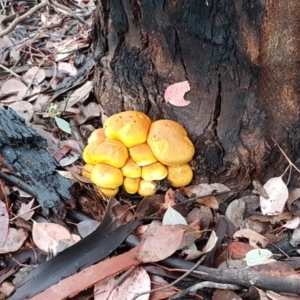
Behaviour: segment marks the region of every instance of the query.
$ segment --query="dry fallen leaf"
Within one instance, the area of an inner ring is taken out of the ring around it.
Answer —
[[[154,262],[162,260],[168,257],[174,253],[181,246],[185,230],[185,229],[180,226],[176,225],[166,225],[164,226],[160,226],[154,229],[148,236],[137,253],[135,258],[144,263],[149,262]]]
[[[59,62],[58,65],[58,70],[65,73],[69,74],[71,76],[76,76],[77,74],[77,70],[75,66],[69,63],[63,62]]]
[[[258,220],[261,222],[269,222],[274,225],[274,224],[278,223],[282,221],[287,221],[292,219],[292,215],[290,212],[286,211],[285,211],[280,214],[271,216],[257,215],[253,215],[249,218],[253,220]]]
[[[23,97],[27,91],[27,86],[19,80],[13,78],[4,82],[4,83],[1,88],[0,93],[1,94],[6,95],[12,93],[17,92],[17,95],[14,95],[10,96],[4,100],[1,100],[0,102],[7,103],[11,103],[15,101],[19,101],[22,100]]]
[[[289,196],[287,202],[287,207],[290,212],[295,216],[300,215],[300,188],[297,188],[290,191]]]
[[[209,227],[209,225],[213,223],[213,214],[210,208],[204,205],[200,205],[200,207],[195,207],[190,211],[186,217],[187,222],[190,223],[197,221],[200,225],[200,228],[204,229]]]
[[[80,113],[75,116],[74,121],[77,125],[80,125],[87,121],[88,119],[100,116],[100,112],[99,107],[96,103],[92,102],[85,106],[80,106]]]
[[[266,182],[264,186],[263,186],[269,196],[268,200],[260,195],[260,202],[261,210],[264,215],[277,215],[281,213],[283,211],[284,207],[289,195],[288,190],[285,183],[283,181],[281,177],[275,177],[270,179]]]
[[[38,84],[42,82],[45,78],[46,77],[45,72],[44,70],[36,66],[34,66],[26,72],[23,76],[24,81],[29,84]]]
[[[188,81],[182,81],[184,82],[179,82],[168,86],[164,94],[164,98],[166,102],[172,104],[172,105],[181,107],[189,105],[192,102],[184,100],[184,94],[190,91],[190,86]]]
[[[202,249],[201,251],[197,250],[193,250],[187,249],[188,250],[184,250],[183,249],[182,254],[188,255],[184,258],[187,260],[193,260],[198,258],[204,254],[210,252],[215,246],[218,240],[218,238],[216,235],[215,231],[212,231],[210,236],[206,244]]]
[[[240,228],[241,225],[244,219],[244,215],[245,209],[246,207],[245,202],[240,199],[238,199],[233,201],[228,205],[228,206],[225,214],[228,219],[234,224],[236,229]]]
[[[9,226],[9,219],[8,212],[6,206],[4,202],[0,201],[0,247],[3,247],[5,243],[8,233],[9,229],[8,224]]]
[[[34,199],[32,199],[29,203],[25,204],[26,203],[21,203],[21,206],[18,212],[17,216],[19,216],[23,219],[26,220],[30,220],[34,213],[34,211],[30,211],[32,208],[33,202],[34,204]]]
[[[268,242],[268,240],[263,236],[252,230],[248,229],[243,229],[236,231],[232,238],[246,238],[249,240],[249,244],[256,248],[264,248],[267,246]]]
[[[9,107],[13,109],[17,114],[23,118],[27,124],[29,124],[32,118],[34,111],[32,104],[27,101],[17,101],[15,102],[10,104]]]
[[[4,245],[3,247],[0,247],[0,254],[8,253],[17,251],[23,244],[26,239],[27,239],[28,233],[25,229],[21,228],[17,229],[13,228],[9,228],[8,234]]]
[[[174,190],[171,188],[170,188],[166,191],[165,196],[165,201],[163,205],[164,208],[167,209],[170,203],[171,207],[172,206],[176,204],[177,204],[178,201],[175,194]]]
[[[298,227],[294,229],[293,233],[290,239],[290,244],[295,247],[297,247],[300,243],[300,226],[298,226]]]
[[[196,202],[200,204],[202,204],[212,209],[216,209],[215,210],[219,209],[219,203],[216,197],[214,196],[207,196],[207,197],[196,199]]]
[[[60,225],[52,223],[41,223],[33,222],[32,235],[33,240],[37,247],[46,252],[51,251],[54,255],[60,252],[74,244],[76,242],[68,230]]]
[[[124,281],[119,282],[112,276],[94,285],[94,294],[95,292],[94,300],[100,300],[104,299],[109,300],[131,300],[134,295],[151,289],[151,285],[150,278],[148,274],[144,268],[139,266],[132,271],[126,278]],[[148,300],[150,295],[146,294],[139,297],[135,299],[139,300]]]
[[[227,252],[228,250],[228,258],[231,259],[243,259],[250,250],[257,249],[255,248],[249,244],[242,242],[234,242],[236,241],[229,243],[228,247]]]
[[[183,189],[188,196],[191,197],[193,193],[197,197],[205,196],[210,195],[217,193],[220,193],[230,191],[230,189],[226,186],[220,183],[207,184],[203,183],[204,184],[193,185],[186,187],[183,188]]]
[[[154,292],[151,292],[150,296],[150,300],[156,300],[169,299],[169,298],[177,293],[175,287],[170,287],[172,288],[166,288],[163,290],[158,291]],[[169,285],[169,283],[164,279],[160,276],[155,275],[151,275],[150,274],[151,284],[152,282],[151,289],[161,288],[159,287],[165,286],[165,287]]]
[[[266,291],[266,296],[267,294],[268,299],[275,300],[299,300],[299,297],[291,295],[283,295],[276,293],[272,291]]]
[[[283,225],[283,227],[291,229],[295,229],[299,226],[300,222],[300,217],[298,216],[291,219],[292,220],[287,221],[285,225]]]

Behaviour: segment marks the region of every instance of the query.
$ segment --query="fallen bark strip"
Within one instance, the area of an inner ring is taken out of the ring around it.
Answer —
[[[73,297],[83,290],[93,286],[98,282],[112,275],[117,274],[121,272],[137,266],[141,264],[141,262],[134,258],[140,246],[138,246],[125,253],[106,260],[99,263],[95,265],[89,267],[74,275],[69,277],[62,280],[58,283],[52,286],[41,293],[29,299],[36,300],[53,299],[60,300],[65,299],[68,297]]]
[[[201,266],[199,266],[190,275],[198,278],[203,280],[216,282],[221,283],[233,284],[240,285],[246,287],[256,286],[258,288],[266,290],[270,290],[278,292],[282,292],[296,294],[300,295],[300,283],[299,279],[290,279],[281,277],[277,277],[265,275],[255,271],[251,270],[251,268],[239,270],[237,269],[223,269],[223,270]],[[188,270],[193,267],[194,263],[185,260],[180,258],[175,257],[171,257],[159,262],[162,264],[174,269],[179,269]],[[132,247],[137,246],[140,242],[134,236],[130,235],[126,240],[126,244]]]

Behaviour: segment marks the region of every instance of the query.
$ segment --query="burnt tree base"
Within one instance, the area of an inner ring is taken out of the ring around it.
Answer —
[[[69,180],[63,177],[56,171],[59,166],[46,149],[47,145],[47,141],[25,124],[24,120],[11,109],[0,109],[0,153],[5,160],[14,171],[14,176],[7,174],[3,178],[10,182],[14,181],[19,187],[28,191],[36,197],[44,212],[48,214],[49,210],[60,215],[65,214],[65,204],[63,200],[70,201],[71,199],[70,189],[72,184]],[[19,184],[16,178],[21,179]]]
[[[287,164],[273,142],[271,137],[281,144],[294,163],[299,156],[299,89],[297,85],[299,74],[300,45],[299,30],[299,1],[291,0],[285,1],[283,8],[279,2],[267,1],[211,1],[203,0],[181,1],[132,1],[124,0],[110,1],[98,0],[93,35],[95,52],[99,58],[95,73],[95,94],[106,115],[132,109],[144,112],[154,120],[164,118],[172,119],[184,125],[196,146],[196,156],[193,162],[194,174],[194,183],[205,182],[222,182],[233,188],[244,189],[255,179],[281,175]],[[168,85],[186,80],[190,81],[191,91],[185,96],[191,103],[185,107],[175,107],[164,101],[163,96]],[[291,74],[280,80],[280,73]],[[280,41],[282,30],[288,34]],[[289,22],[285,21],[288,14]]]

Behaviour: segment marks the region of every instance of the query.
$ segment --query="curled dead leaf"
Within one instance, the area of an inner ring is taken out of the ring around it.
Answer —
[[[289,195],[288,190],[285,183],[283,181],[281,177],[275,177],[268,180],[263,187],[269,196],[268,200],[262,196],[260,196],[260,202],[261,210],[264,215],[277,215],[281,213],[283,211],[284,207]]]
[[[268,239],[254,231],[249,229],[242,229],[237,231],[236,231],[234,235],[232,236],[236,239],[237,238],[246,238],[249,240],[249,244],[256,248],[265,248],[268,244]]]

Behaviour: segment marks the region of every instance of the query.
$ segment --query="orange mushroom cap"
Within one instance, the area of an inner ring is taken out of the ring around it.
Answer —
[[[119,168],[123,167],[129,157],[128,150],[122,143],[116,140],[107,140],[99,144],[97,141],[88,144],[83,153],[84,160],[88,163],[94,164],[95,165],[101,163],[108,164],[114,167]]]
[[[86,146],[83,152],[83,157],[84,161],[88,164],[92,164],[94,165],[96,164],[93,158],[93,154],[96,150],[97,147],[100,143],[97,141],[93,141],[95,142],[92,142]]]
[[[126,162],[124,166],[122,168],[122,172],[125,178],[126,177],[133,178],[137,178],[141,177],[141,167],[136,164],[131,157],[129,157]]]
[[[119,187],[113,188],[114,189],[109,188],[105,188],[99,187],[97,188],[107,197],[111,197],[115,196],[118,192],[119,191]]]
[[[183,187],[187,185],[191,182],[193,177],[193,173],[192,168],[187,164],[183,164],[185,165],[178,166],[168,167],[168,173],[167,178],[172,186],[175,187]]]
[[[104,124],[105,134],[108,138],[121,141],[125,146],[129,148],[137,145],[146,142],[148,133],[151,123],[151,121],[148,116],[143,113],[135,111],[125,111],[120,113],[112,115],[106,120]]]
[[[152,123],[149,132],[147,142],[158,161],[165,165],[170,166],[182,165],[187,163],[192,160],[192,158],[195,152],[195,148],[193,144],[188,137],[185,129],[178,123],[174,121],[170,120],[159,120]]]
[[[142,179],[147,180],[145,181],[161,180],[165,178],[167,176],[168,172],[167,167],[162,164],[158,162],[155,162],[155,163],[145,166],[142,167]]]
[[[85,164],[83,168],[81,173],[82,175],[83,176],[90,179],[91,177],[91,172],[94,167],[94,165],[90,164]]]
[[[100,143],[101,143],[105,141],[107,137],[106,137],[104,128],[99,128],[95,130],[94,130],[90,135],[88,139],[88,144],[92,143],[92,142],[96,141]]]
[[[157,161],[157,160],[152,151],[147,143],[143,143],[133,147],[129,148],[129,154],[135,163],[139,166],[145,166],[153,163]]]
[[[107,164],[96,164],[91,173],[91,181],[96,185],[101,188],[115,189],[116,188],[122,185],[123,181],[123,175],[120,169],[119,169]]]
[[[130,194],[134,194],[138,192],[140,182],[141,178],[127,178],[129,177],[125,178],[124,177],[123,186],[126,192]]]
[[[157,186],[156,182],[152,181],[146,181],[142,179],[140,181],[138,192],[138,194],[145,197],[146,196],[154,195],[155,194],[157,190]]]

